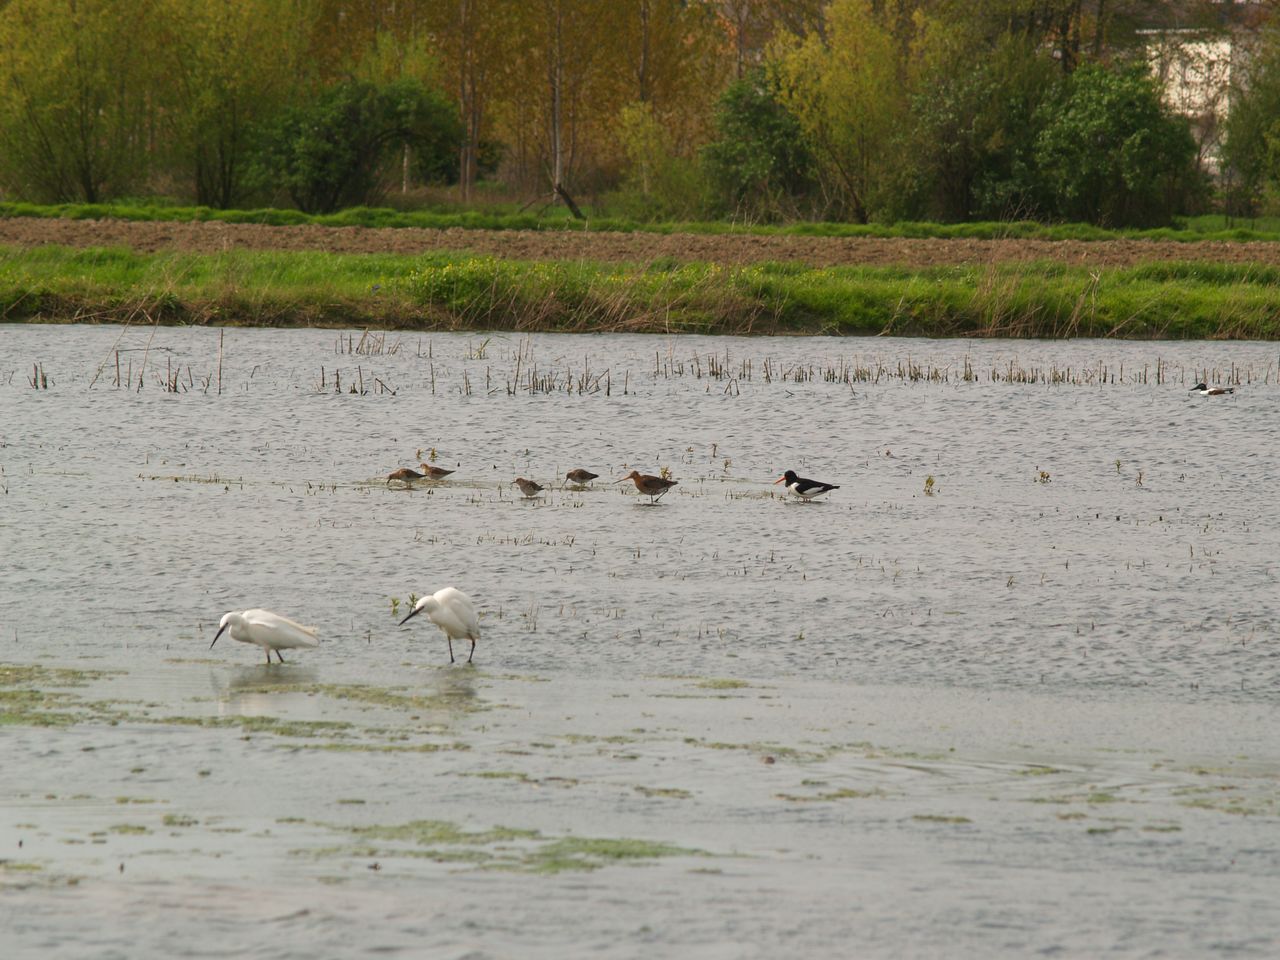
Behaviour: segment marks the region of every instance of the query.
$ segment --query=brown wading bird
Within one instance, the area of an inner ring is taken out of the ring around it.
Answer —
[[[569,471],[566,475],[566,480],[578,486],[583,486],[587,484],[598,477],[598,475],[587,470],[579,468]]]
[[[392,481],[398,481],[409,484],[416,480],[423,479],[424,475],[410,468],[400,468],[389,474],[387,478],[388,487]]]
[[[388,486],[392,481],[398,481],[408,484],[418,480],[438,480],[456,471],[441,468],[425,463],[420,463],[422,473],[409,468],[400,468],[388,475],[387,482]]]
[[[420,466],[426,478],[433,480],[438,480],[455,472],[453,469],[446,469],[432,465],[428,463],[421,463]]]
[[[535,497],[544,490],[544,487],[536,482],[522,477],[517,477],[514,482],[518,486],[522,493],[527,498],[531,498]]]
[[[629,474],[613,483],[620,483],[626,480],[632,480],[640,493],[650,497],[650,502],[654,503],[672,487],[677,485],[677,481],[658,476],[641,474],[634,470]]]

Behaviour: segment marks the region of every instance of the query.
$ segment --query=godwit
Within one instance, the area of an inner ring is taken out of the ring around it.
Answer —
[[[677,481],[658,476],[641,474],[634,470],[629,474],[613,483],[618,483],[631,479],[640,493],[650,497],[650,502],[654,503],[672,487],[677,485]]]
[[[455,662],[452,646],[452,639],[471,639],[471,649],[467,663],[471,662],[476,643],[480,636],[479,624],[473,603],[467,595],[453,587],[446,587],[417,601],[413,610],[401,621],[401,626],[416,615],[423,612],[445,633],[448,640],[451,663]]]
[[[279,650],[286,648],[311,648],[317,646],[316,630],[269,611],[255,608],[239,612],[228,612],[221,619],[219,628],[210,646],[210,650],[223,632],[229,629],[231,638],[239,642],[258,645],[266,651],[267,665],[271,664],[271,651],[275,652],[281,663],[285,663]]]
[[[798,477],[794,471],[788,469],[774,484],[785,483],[786,488],[796,496],[806,500],[839,488],[839,485],[835,485],[805,478]]]

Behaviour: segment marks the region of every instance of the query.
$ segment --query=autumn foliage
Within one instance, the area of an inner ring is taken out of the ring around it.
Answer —
[[[208,206],[275,205],[320,212],[392,201],[563,205],[575,215],[597,212],[639,219],[841,220],[1081,218],[1111,225],[1160,223],[1205,201],[1204,153],[1143,65],[1145,38],[1177,9],[1178,24],[1223,30],[1221,4],[1130,0],[660,0],[0,0],[0,193],[9,200],[93,202],[132,196],[164,196]],[[1081,134],[1100,139],[1076,158]]]

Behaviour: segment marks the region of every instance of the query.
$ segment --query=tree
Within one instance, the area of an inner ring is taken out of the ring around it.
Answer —
[[[457,148],[460,132],[455,110],[439,93],[412,79],[380,86],[364,81],[346,81],[327,88],[309,104],[289,109],[275,122],[260,160],[260,178],[283,186],[300,209],[310,213],[330,212],[345,206],[374,203],[382,194],[389,158],[401,144],[410,143],[424,164],[428,155],[445,164]]]
[[[910,149],[906,153],[922,207],[911,215],[948,220],[1025,218],[1035,215],[1042,205],[1035,169],[1035,143],[1044,121],[1039,108],[1063,81],[1056,64],[1041,47],[1018,35],[1005,35],[990,43],[972,34],[972,23],[946,24],[933,21],[925,32],[920,55],[921,73],[912,96]]]
[[[120,194],[143,182],[149,167],[153,113],[149,96],[157,57],[156,10],[153,0],[14,0],[0,12],[0,178],[22,196],[54,202],[99,201]]]
[[[600,146],[602,129],[615,117],[625,101],[624,86],[612,57],[621,32],[619,20],[626,7],[611,0],[531,0],[514,8],[509,28],[519,34],[522,42],[512,53],[505,76],[504,122],[515,158],[527,183],[539,181],[548,185],[551,194],[576,208],[568,189],[587,149]]]
[[[1267,29],[1261,36],[1256,53],[1233,78],[1230,100],[1231,108],[1226,121],[1222,152],[1224,177],[1229,213],[1252,215],[1258,211],[1266,193],[1280,188],[1280,24]]]
[[[1036,143],[1036,157],[1046,185],[1055,198],[1058,216],[1114,227],[1148,226],[1166,223],[1203,189],[1203,180],[1195,166],[1196,148],[1185,118],[1172,116],[1164,109],[1157,84],[1141,66],[1115,71],[1088,64],[1075,72],[1063,101],[1044,108],[1047,121]]]
[[[716,137],[701,153],[709,178],[729,212],[750,218],[772,220],[797,216],[806,209],[814,187],[814,160],[799,121],[779,102],[774,85],[763,69],[758,69],[744,79],[731,84],[719,100],[715,116]]]
[[[823,33],[825,0],[716,0],[723,29],[732,46],[736,79],[743,80],[754,70],[761,66],[767,49],[778,36],[784,34],[801,37],[814,33],[819,35]]]
[[[500,87],[505,62],[519,36],[510,29],[513,0],[449,0],[434,5],[429,12],[429,28],[444,63],[458,107],[463,133],[459,157],[458,181],[462,200],[469,200],[479,174],[482,145],[490,122],[489,106]]]
[[[165,78],[155,93],[164,106],[163,121],[179,176],[192,182],[197,203],[226,209],[242,199],[256,128],[300,88],[305,37],[304,23],[288,20],[288,5],[278,0],[210,0],[195,5],[184,0],[164,0],[167,39],[163,45]]]
[[[814,147],[819,175],[832,196],[837,197],[848,216],[865,223],[874,212],[892,167],[891,144],[907,122],[907,105],[899,62],[900,47],[889,26],[896,21],[897,6],[889,0],[835,0],[827,10],[827,40],[813,33],[802,39],[793,37],[779,44],[775,68],[782,103],[794,114]]]

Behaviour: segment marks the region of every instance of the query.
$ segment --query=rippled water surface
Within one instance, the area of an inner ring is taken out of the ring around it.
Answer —
[[[1277,347],[1264,344],[432,335],[33,326],[0,333],[0,918],[0,945],[43,956],[314,955],[317,948],[449,956],[677,955],[877,955],[1274,955],[1280,930],[1280,740],[1276,611],[1280,518],[1272,476],[1280,422]],[[322,645],[267,669],[257,648],[212,639],[223,611],[262,605],[319,627]],[[443,635],[422,618],[398,627],[411,598],[453,583],[475,597],[484,619],[474,667],[450,666]],[[786,469],[841,485],[825,502],[796,503],[771,483]],[[457,472],[439,484],[386,485],[386,473],[429,457]],[[616,477],[666,469],[680,484],[654,506]],[[559,478],[579,465],[603,475],[587,490],[563,489]],[[1201,377],[1240,385],[1224,399],[1188,393]],[[549,487],[528,501],[510,483],[519,475]]]

